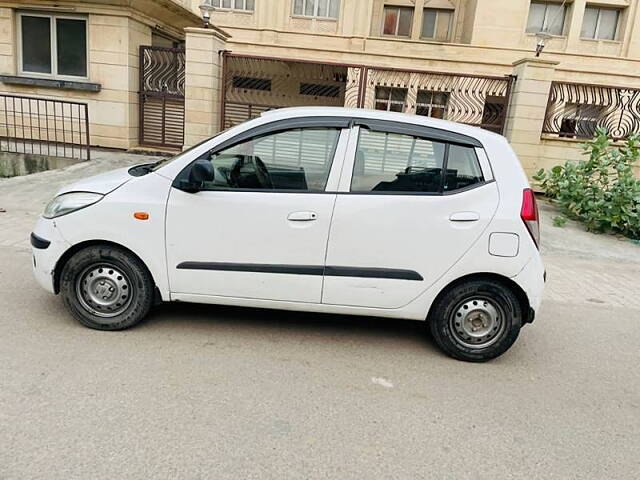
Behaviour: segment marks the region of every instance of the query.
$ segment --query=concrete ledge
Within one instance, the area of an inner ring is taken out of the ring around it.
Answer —
[[[96,83],[71,81],[63,80],[47,79],[32,77],[16,76],[0,75],[0,81],[6,84],[42,87],[85,91],[96,92],[100,92],[103,85]]]
[[[75,159],[27,153],[18,153],[0,152],[0,178],[26,175],[65,167],[82,162],[87,160]]]

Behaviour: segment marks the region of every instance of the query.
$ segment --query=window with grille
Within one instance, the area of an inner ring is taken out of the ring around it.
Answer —
[[[410,37],[411,33],[413,18],[413,8],[407,7],[385,6],[382,30],[382,34],[385,35],[401,37]]]
[[[448,100],[449,98],[449,93],[443,92],[420,90],[418,93],[416,107],[416,114],[441,119],[445,119]]]
[[[339,16],[340,4],[340,0],[294,0],[293,5],[293,14],[300,16],[322,18],[330,18],[337,19]]]
[[[243,89],[266,91],[271,91],[272,87],[272,83],[271,79],[267,79],[250,77],[238,76],[234,76],[232,83],[234,88]]]
[[[302,95],[313,96],[326,97],[337,98],[340,96],[341,90],[339,86],[331,85],[320,84],[306,83],[300,83],[299,93]]]
[[[561,36],[564,32],[564,26],[567,13],[567,6],[556,2],[549,2],[533,1],[530,6],[528,21],[526,32],[533,33],[545,32],[549,34]]]
[[[207,3],[213,7],[225,10],[254,11],[255,5],[255,0],[208,0]]]
[[[592,138],[596,131],[598,120],[606,113],[606,107],[599,105],[589,104],[567,103],[565,106],[560,131],[560,137],[568,138],[572,138],[577,135],[582,138]]]
[[[425,39],[431,39],[441,41],[446,41],[450,40],[453,21],[453,10],[436,9],[426,8],[424,10],[421,37]]]
[[[604,40],[616,40],[618,35],[618,29],[621,13],[621,9],[604,8],[588,6],[585,11],[581,33],[581,38]]]
[[[396,112],[403,112],[407,94],[407,89],[403,88],[380,87],[376,87],[375,94],[375,109],[380,110]]]

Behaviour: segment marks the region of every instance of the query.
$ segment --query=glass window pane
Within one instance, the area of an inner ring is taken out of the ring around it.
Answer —
[[[562,35],[563,33],[565,8],[560,4],[553,4],[551,3],[547,5],[547,10],[545,20],[545,27],[547,32],[553,35]]]
[[[581,38],[595,38],[596,31],[598,18],[598,8],[586,7],[585,12],[581,34]]]
[[[384,18],[383,35],[396,35],[396,29],[398,18],[398,8],[385,8],[384,13]]]
[[[450,191],[465,188],[484,181],[481,169],[474,149],[470,147],[466,147],[455,145],[450,145],[445,182],[444,191]]]
[[[396,101],[400,101],[404,102],[406,98],[407,93],[406,89],[397,88],[393,88],[392,90],[391,88],[391,100]]]
[[[47,73],[52,73],[51,56],[50,25],[51,19],[44,17],[22,16],[22,33],[21,37],[22,43],[22,70],[26,72]]]
[[[435,39],[438,40],[445,41],[449,39],[449,35],[450,25],[452,18],[452,13],[449,11],[442,11],[442,10],[438,12],[437,19],[436,32]]]
[[[227,9],[231,8],[232,4],[232,0],[222,0],[222,8],[227,8]]]
[[[303,15],[303,0],[295,0],[294,5],[294,14],[297,15]]]
[[[421,34],[423,38],[434,38],[436,29],[436,20],[437,14],[436,10],[430,9],[425,9],[424,12],[422,28],[422,32]]]
[[[306,0],[305,6],[305,10],[304,14],[308,16],[314,16],[315,14],[316,4],[316,0]]]
[[[398,30],[397,35],[400,36],[410,36],[411,34],[412,23],[413,9],[409,8],[400,8],[400,14],[398,26]]]
[[[329,14],[328,16],[332,18],[338,18],[339,16],[340,4],[340,0],[330,0],[330,5]]]
[[[542,3],[531,3],[530,8],[527,27],[526,31],[529,33],[537,33],[542,31],[545,17],[546,5]]]
[[[284,190],[323,191],[326,186],[340,132],[340,129],[324,128],[311,128],[286,131],[252,139],[212,155],[208,158],[213,163],[215,174],[214,181],[205,184],[205,188],[210,189],[218,188]]]
[[[361,129],[352,179],[351,192],[412,192],[435,193],[440,192],[445,145],[440,143],[404,135]]]
[[[601,9],[600,14],[598,34],[598,39],[615,40],[618,22],[619,11],[611,9]]]
[[[87,77],[86,38],[86,22],[83,20],[65,19],[56,19],[57,43],[57,56],[58,74],[83,77]]]
[[[255,0],[246,0],[246,10],[253,11],[255,7]]]
[[[316,0],[318,4],[318,9],[317,16],[320,17],[327,17],[328,15],[328,0]]]
[[[234,3],[234,8],[237,9],[242,10],[244,6],[243,3],[244,3],[243,0],[235,0]]]

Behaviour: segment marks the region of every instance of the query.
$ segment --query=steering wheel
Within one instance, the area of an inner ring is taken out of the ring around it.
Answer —
[[[251,157],[256,171],[256,174],[261,185],[265,188],[273,189],[274,187],[271,175],[270,174],[263,161],[258,157],[253,156],[255,157]]]
[[[257,179],[261,187],[267,189],[272,189],[274,188],[272,179],[263,161],[257,157],[238,156],[236,161],[229,175],[230,183],[232,187],[241,188],[240,184],[241,172],[242,167],[245,165],[247,158],[250,158],[253,165]]]

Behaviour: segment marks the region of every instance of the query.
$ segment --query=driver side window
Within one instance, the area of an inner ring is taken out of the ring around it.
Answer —
[[[223,189],[275,190],[312,191],[324,191],[326,186],[340,133],[339,128],[306,128],[289,130],[255,137],[221,151],[209,153],[207,159],[211,161],[214,168],[215,176],[213,182],[206,182],[204,186],[208,190]]]

